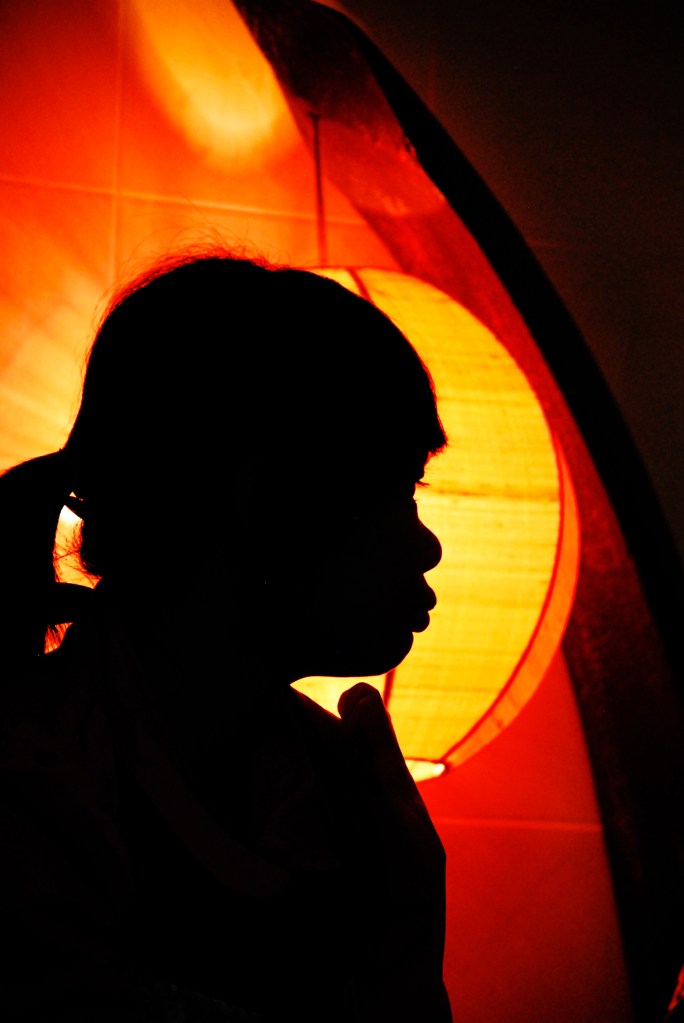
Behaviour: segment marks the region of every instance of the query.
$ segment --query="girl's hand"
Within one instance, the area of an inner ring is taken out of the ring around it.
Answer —
[[[370,860],[370,886],[379,919],[369,930],[368,1000],[361,1018],[376,1023],[401,1023],[418,1020],[422,1023],[450,1023],[452,1016],[442,978],[445,930],[445,851],[416,785],[406,765],[380,694],[368,683],[359,683],[343,694],[338,705],[344,732],[357,762],[369,820],[373,822],[377,861]]]

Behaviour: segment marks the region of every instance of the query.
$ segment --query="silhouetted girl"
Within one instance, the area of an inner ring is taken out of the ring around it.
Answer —
[[[429,376],[409,342],[375,307],[320,276],[217,254],[164,263],[117,297],[102,322],[88,360],[80,409],[63,450],[17,466],[0,479],[0,515],[4,529],[2,658],[3,928],[12,945],[0,998],[1,1018],[90,1023],[266,1019],[272,1023],[443,1023],[452,1019],[441,977],[444,931],[444,852],[406,768],[378,693],[365,683],[352,687],[340,700],[341,723],[289,687],[305,675],[357,676],[384,673],[402,661],[435,601],[423,575],[440,561],[440,543],[418,518],[413,493],[428,458],[445,444]],[[82,519],[79,559],[98,585],[91,589],[55,583],[53,549],[57,521],[65,502]],[[59,649],[44,654],[56,624],[72,622]]]

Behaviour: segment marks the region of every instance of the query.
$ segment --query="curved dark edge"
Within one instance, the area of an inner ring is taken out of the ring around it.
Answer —
[[[299,69],[288,67],[279,51],[279,37],[290,13],[297,18],[327,19],[327,28],[335,24],[346,38],[347,51],[362,55],[423,170],[476,241],[520,313],[559,388],[588,449],[632,557],[644,596],[674,677],[674,694],[681,704],[682,653],[679,635],[684,599],[684,570],[668,525],[650,479],[617,404],[582,335],[517,228],[436,118],[366,35],[347,16],[310,0],[236,0],[236,4],[287,92],[286,84]],[[656,845],[665,833],[674,838],[677,822],[669,830],[659,808],[643,815],[645,794],[632,807],[621,792],[620,757],[628,753],[629,734],[618,749],[594,747],[603,740],[600,727],[589,739],[598,788],[624,938],[638,1023],[656,1023],[663,1015],[660,1009],[674,952],[681,943],[681,921],[674,911],[679,894],[670,887],[676,882],[676,861],[683,851],[672,847],[659,861]],[[587,661],[590,683],[605,684],[601,666],[590,663],[596,653],[590,636],[581,637],[583,622],[573,642]],[[585,717],[600,712],[600,693],[582,692],[573,678]],[[629,783],[645,768],[644,751],[638,748]],[[657,834],[639,832],[647,820],[657,825]],[[620,684],[620,665],[616,665],[609,682]],[[638,725],[637,707],[627,725]],[[630,701],[621,699],[624,714]],[[639,871],[648,873],[646,885]],[[575,663],[582,670],[582,656]]]
[[[396,118],[414,148],[419,163],[480,246],[519,311],[560,388],[588,448],[622,527],[624,537],[637,567],[650,608],[657,623],[677,682],[681,685],[684,662],[680,633],[684,619],[684,568],[667,521],[653,485],[615,399],[581,333],[521,233],[437,119],[374,44],[355,24],[333,10],[330,15],[341,19],[372,70]]]

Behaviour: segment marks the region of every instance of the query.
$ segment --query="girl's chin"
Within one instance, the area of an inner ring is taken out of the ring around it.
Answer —
[[[385,674],[398,666],[408,654],[413,644],[413,634],[409,629],[398,635],[382,639],[375,636],[371,641],[342,647],[321,662],[326,668],[311,674],[336,677],[370,677]]]

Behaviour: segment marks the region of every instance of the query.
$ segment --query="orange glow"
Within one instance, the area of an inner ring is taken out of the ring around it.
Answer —
[[[203,128],[204,111],[191,111],[194,93],[185,64],[202,65],[214,121],[223,102],[240,95],[240,108],[273,83],[269,67],[236,17],[230,0],[219,9],[217,0],[103,0],[95,4],[63,2],[3,5],[0,64],[3,98],[0,143],[0,208],[4,259],[0,290],[0,469],[63,444],[77,405],[81,372],[101,296],[171,248],[223,238],[279,261],[308,266],[317,261],[313,162],[302,141],[291,145],[289,112],[257,127],[226,115],[215,129]],[[619,930],[594,787],[570,677],[560,650],[533,700],[500,737],[452,771],[453,758],[471,753],[490,725],[474,713],[474,736],[463,739],[438,780],[421,782],[426,802],[447,852],[448,912],[445,978],[459,1019],[489,1023],[501,1019],[546,1020],[551,1005],[561,1020],[631,1020]],[[463,227],[450,243],[459,296],[517,355],[535,344],[477,246]],[[392,267],[405,260],[327,178],[334,158],[326,125],[322,127],[328,250],[335,265]],[[446,583],[465,586],[466,551],[452,553],[450,540],[442,566],[432,574],[440,601],[430,628],[397,674],[396,686],[424,644],[448,641]],[[451,424],[452,449],[430,468],[431,489],[418,495],[425,517],[441,515],[436,473],[454,453],[459,480],[477,478],[477,453],[468,453],[467,423],[457,434]],[[451,497],[443,517],[458,513],[465,536],[478,522],[476,494]],[[416,273],[439,271],[432,239],[422,248],[419,230],[410,256]],[[258,86],[221,85],[247,54],[254,55]],[[447,682],[456,690],[475,677],[472,653],[450,674],[435,673],[440,690]],[[593,492],[582,475],[582,458],[567,445],[576,484],[591,516]],[[537,393],[554,406],[557,423],[569,415],[542,373]],[[543,670],[522,644],[518,675]],[[410,204],[384,212],[412,224],[415,199],[408,188]],[[603,628],[584,607],[583,627],[591,644]],[[431,54],[417,46],[408,67],[417,75]],[[586,524],[590,546],[608,534],[593,521]],[[329,706],[351,682],[330,679]],[[75,517],[64,512],[58,543],[64,545]],[[511,541],[501,537],[491,559],[502,561]],[[443,395],[443,372],[436,357],[429,363]],[[69,559],[61,559],[59,574],[84,583],[83,576],[71,576]],[[409,156],[394,172],[403,181],[413,165]],[[442,770],[442,765],[416,760],[411,769]],[[599,337],[606,324],[589,319],[586,326]],[[561,590],[546,560],[551,595]],[[537,622],[544,655],[546,612]],[[357,138],[359,177],[367,174]],[[134,584],[146,585],[137,566],[132,566]],[[485,564],[482,578],[490,590],[494,584]],[[368,169],[369,194],[375,181],[372,163]],[[226,60],[210,54],[225,44]],[[513,548],[511,572],[522,558]],[[211,18],[223,28],[207,32]],[[581,668],[575,681],[588,684]],[[453,620],[459,639],[466,631]],[[472,647],[488,638],[478,633]]]
[[[430,488],[417,494],[422,518],[441,539],[445,557],[429,578],[439,598],[428,632],[417,636],[411,653],[394,675],[389,706],[397,736],[408,759],[439,762],[449,755],[452,763],[466,759],[504,728],[534,692],[560,644],[572,604],[579,557],[577,512],[568,472],[534,392],[513,358],[488,329],[459,304],[430,285],[400,273],[366,269],[321,271],[354,290],[366,292],[406,333],[429,367],[435,383],[441,415],[451,444],[431,465],[426,478]],[[332,711],[349,680],[308,679],[300,687]],[[382,692],[384,678],[371,680]]]
[[[358,275],[377,303],[395,319],[421,351],[434,376],[452,447],[431,466],[429,491],[419,493],[422,515],[442,539],[446,557],[432,576],[439,599],[432,625],[394,676],[390,709],[403,750],[418,762],[460,761],[472,754],[508,723],[534,690],[559,643],[572,599],[577,557],[575,506],[542,412],[523,374],[498,340],[466,310],[435,289],[398,273],[364,270]],[[222,195],[242,196],[246,173],[269,202],[279,187],[291,189],[274,218],[265,209],[243,235],[296,263],[307,264],[314,235],[306,219],[288,216],[313,180],[288,110],[270,69],[232,5],[208,0],[201,5],[135,0],[123,91],[120,184],[151,195],[159,191],[159,168],[144,147],[156,137],[154,115],[192,146],[192,163]],[[141,203],[125,194],[110,198],[106,188],[88,192],[28,188],[4,183],[9,270],[0,295],[5,348],[0,374],[2,467],[63,444],[74,409],[95,306],[120,261],[142,248],[167,248],[166,231],[173,241],[186,214],[162,203]],[[376,257],[379,243],[346,216],[345,225],[329,223],[332,250],[351,263]],[[301,684],[331,710],[349,681],[326,679]],[[210,219],[216,229],[243,238],[241,222],[217,200]],[[296,151],[306,171],[283,182],[273,168],[275,161]],[[71,139],[81,127],[85,149],[92,132],[82,114],[59,135]],[[60,559],[59,572],[73,579],[70,559]],[[349,272],[325,271],[355,288]],[[91,149],[114,156],[98,136]],[[145,159],[130,156],[135,146],[145,149]],[[184,177],[174,161],[174,186]],[[204,215],[198,218],[201,234],[207,233]],[[382,692],[385,678],[371,680]],[[219,164],[225,176],[211,177]],[[138,87],[141,73],[149,93]]]
[[[231,4],[218,0],[204,0],[200,8],[187,0],[135,0],[136,40],[141,67],[160,107],[208,163],[225,167],[232,173],[253,173],[256,160],[268,155],[281,159],[299,139],[285,100],[271,69],[256,46],[243,21]]]
[[[5,184],[2,192],[3,240],[8,255],[6,270],[0,283],[0,328],[3,337],[0,358],[0,471],[23,459],[53,450],[64,443],[78,400],[85,357],[106,284],[107,246],[101,234],[110,210],[107,201],[99,197]]]
[[[68,294],[34,325],[29,336],[19,340],[0,377],[0,471],[16,461],[33,456],[38,451],[50,451],[62,444],[70,424],[73,399],[80,385],[81,367],[74,357],[75,350],[86,345],[69,344],[69,340],[85,338],[84,324],[89,325],[83,311],[95,308],[97,294],[90,281],[84,279],[76,284],[75,293]]]

